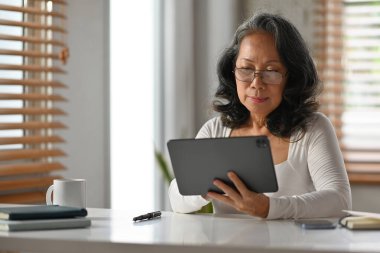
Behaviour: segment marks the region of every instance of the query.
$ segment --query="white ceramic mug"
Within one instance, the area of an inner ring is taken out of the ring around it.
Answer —
[[[85,179],[55,179],[52,185],[48,189],[46,193],[46,201],[47,205],[55,205],[76,207],[85,208],[86,206],[86,183]],[[52,194],[53,196],[53,202],[52,199]]]

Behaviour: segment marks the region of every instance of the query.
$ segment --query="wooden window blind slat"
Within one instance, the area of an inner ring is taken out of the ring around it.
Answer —
[[[12,164],[0,165],[0,176],[4,177],[5,176],[23,175],[28,174],[34,174],[47,173],[65,169],[64,165],[58,162],[45,163],[41,162],[39,163],[22,163]]]
[[[341,115],[343,112],[344,111],[342,107],[340,107],[337,105],[334,106],[336,107],[330,107],[332,108],[326,107],[320,109],[324,114],[328,115],[332,115],[336,116],[337,115]],[[334,118],[330,119],[333,120],[334,120]],[[335,99],[332,99],[329,101],[333,100]],[[336,130],[337,132],[337,129]]]
[[[341,98],[337,97],[339,98],[334,98],[334,103],[340,107],[343,106],[345,102],[343,98]],[[322,97],[319,99],[320,103],[325,104],[330,102],[330,99],[327,97]]]
[[[318,31],[320,32],[316,32],[315,35],[317,35],[319,37],[321,36],[326,37],[328,35],[327,31]],[[332,31],[331,33],[335,34],[333,35],[336,36],[343,36],[343,32],[341,31]]]
[[[59,17],[63,19],[66,19],[66,16],[61,13],[57,12],[43,10],[36,8],[25,7],[21,7],[9,5],[0,4],[0,10],[10,11],[26,13],[30,14],[34,14],[41,15],[50,16]]]
[[[39,177],[27,179],[14,180],[8,181],[0,181],[0,191],[22,190],[26,189],[41,188],[45,188],[49,187],[52,183],[54,179],[61,178],[57,176],[49,176],[47,177]]]
[[[38,204],[45,203],[46,199],[46,191],[44,190],[40,190],[36,191],[33,191],[21,193],[2,195],[0,195],[0,203],[19,204]]]
[[[378,173],[380,167],[378,163],[368,163],[370,162],[363,163],[357,162],[359,163],[351,163],[353,162],[346,164],[346,168],[349,173],[367,173],[374,174]]]
[[[0,138],[0,145],[20,144],[28,144],[47,143],[55,143],[64,142],[64,139],[59,136],[43,136],[35,135],[35,136],[15,137],[4,137]]]
[[[335,20],[330,20],[328,24],[334,26],[340,26],[342,25],[342,21],[339,19]],[[320,26],[326,26],[327,24],[327,22],[325,21],[317,21],[316,20],[315,25]],[[336,33],[339,31],[335,31]]]
[[[319,50],[321,51],[316,50],[318,51],[314,53],[315,57],[319,59],[321,61],[319,65],[322,64],[328,60],[326,59],[332,59],[333,61],[340,60],[341,58],[341,52],[333,52],[328,55],[327,56],[326,52]]]
[[[0,4],[1,17],[0,26],[5,27],[0,34],[0,195],[0,203],[17,203],[22,204],[33,203],[40,204],[45,203],[45,191],[55,178],[61,178],[56,173],[67,168],[59,160],[66,155],[60,146],[66,141],[60,135],[60,130],[68,128],[62,122],[66,113],[59,107],[67,100],[58,92],[62,88],[68,88],[65,84],[59,81],[61,75],[65,74],[64,66],[69,55],[66,41],[67,37],[66,24],[67,20],[66,11],[66,0],[32,0],[24,1],[2,0]]]
[[[28,22],[24,22],[12,21],[0,19],[0,25],[7,26],[13,26],[27,28],[33,29],[37,29],[50,30],[56,32],[66,33],[68,32],[64,29],[58,26],[50,25],[41,25],[40,23]]]
[[[338,53],[342,48],[342,41],[340,41],[340,38],[334,38],[334,41],[329,42],[323,41],[316,44],[315,45],[316,50],[322,50],[322,51],[326,49],[326,47],[330,47],[328,48],[338,50]],[[321,35],[320,37],[324,37],[322,36],[327,34],[328,33],[321,33]],[[328,54],[324,53],[327,55],[330,55]],[[318,39],[319,36],[317,36]],[[334,54],[334,52],[331,53]],[[316,33],[318,34],[318,32]]]
[[[0,100],[42,100],[47,101],[45,100],[54,101],[66,101],[66,100],[63,96],[59,95],[51,94],[53,95],[48,95],[36,93],[22,94],[2,93],[0,93]]]
[[[32,57],[49,58],[53,59],[58,60],[60,59],[60,55],[57,53],[43,53],[39,51],[30,51],[22,50],[24,51],[16,50],[6,50],[0,49],[0,55],[10,55],[19,56]]]
[[[66,155],[62,150],[54,149],[19,149],[15,150],[0,150],[0,161],[7,161],[23,159],[34,159],[47,157],[51,157],[66,156]]]
[[[341,86],[335,86],[333,87],[325,87],[324,90],[326,93],[338,93],[343,92],[344,88]]]
[[[41,38],[41,37],[26,36],[8,35],[4,34],[0,34],[0,40],[4,40],[15,41],[25,42],[35,44],[33,43],[40,44],[49,44],[54,46],[67,47],[66,43],[63,42],[58,40]]]
[[[32,121],[28,121],[30,122],[16,123],[0,123],[0,130],[22,129],[25,130],[34,130],[53,129],[63,129],[67,128],[66,125],[60,122],[46,122]]]
[[[352,172],[348,174],[349,179],[351,183],[360,184],[379,184],[380,180],[380,175],[378,172],[372,173],[354,173]]]
[[[16,114],[25,115],[65,115],[66,113],[62,110],[58,108],[46,108],[36,107],[34,108],[0,108],[0,115],[18,115]]]
[[[22,71],[41,72],[51,72],[60,73],[64,73],[66,72],[62,69],[58,67],[46,67],[38,65],[17,65],[11,64],[7,65],[3,64],[0,64],[0,70],[17,70]]]
[[[323,71],[323,70],[328,68],[330,70],[334,71],[335,73],[339,72],[343,72],[343,70],[342,66],[336,66],[335,64],[329,63],[323,63],[325,64],[320,64],[317,68],[318,71]]]
[[[338,5],[332,5],[328,7],[327,7],[326,3],[321,3],[323,4],[317,5],[315,12],[317,15],[321,15],[323,16],[327,14],[327,13],[332,14],[336,17],[340,17],[341,13],[342,15],[343,9],[342,11],[342,6]]]
[[[36,79],[8,79],[0,78],[0,85],[20,85],[34,87],[39,87],[43,86],[55,88],[67,88],[67,86],[62,83],[58,81],[48,81]]]

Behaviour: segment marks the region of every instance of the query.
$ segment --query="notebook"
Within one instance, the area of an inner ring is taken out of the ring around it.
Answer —
[[[210,191],[222,193],[218,188],[213,185],[213,180],[217,178],[234,188],[234,186],[227,176],[228,171],[234,171],[250,190],[260,193],[265,192],[276,192],[278,189],[277,181],[272,158],[269,140],[266,136],[250,136],[248,137],[218,138],[196,139],[184,139],[170,140],[167,144],[174,173],[177,180],[179,191],[182,195],[203,195]]]
[[[62,229],[79,228],[83,228],[91,226],[91,221],[89,218],[79,217],[77,218],[73,218],[51,219],[45,219],[39,220],[41,219],[25,220],[0,220],[0,231],[16,231],[39,230]]]
[[[380,229],[380,219],[366,217],[350,216],[349,217],[345,217],[340,220],[340,223],[342,226],[352,230],[357,230],[376,229]]]
[[[375,229],[380,229],[380,214],[378,213],[365,212],[357,211],[346,210],[342,210],[342,211],[347,213],[352,216],[345,217],[340,220],[340,224],[344,227],[354,230]]]
[[[0,208],[0,219],[5,220],[19,220],[40,219],[48,219],[65,218],[82,217],[87,216],[87,210],[83,208],[70,207],[53,205],[40,205],[36,206],[22,206],[6,207]]]

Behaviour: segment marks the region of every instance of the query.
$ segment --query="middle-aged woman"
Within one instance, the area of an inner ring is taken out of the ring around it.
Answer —
[[[318,78],[314,64],[304,41],[295,27],[281,16],[263,13],[253,16],[242,24],[235,33],[232,44],[225,50],[218,63],[219,86],[216,93],[214,108],[220,115],[206,122],[199,132],[196,138],[208,138],[265,135],[269,138],[279,187],[278,192],[261,194],[249,191],[234,172],[229,172],[227,177],[237,186],[235,190],[217,179],[213,183],[226,194],[210,192],[205,196],[183,196],[179,193],[176,179],[172,181],[168,191],[173,211],[185,213],[196,211],[212,200],[215,213],[244,213],[254,216],[268,219],[330,217],[342,216],[341,209],[351,209],[351,191],[343,160],[334,129],[327,117],[317,112],[318,104],[316,98],[320,90]]]

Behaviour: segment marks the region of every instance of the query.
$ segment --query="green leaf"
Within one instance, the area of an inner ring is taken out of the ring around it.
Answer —
[[[195,213],[213,213],[213,206],[211,202],[201,208],[200,210]]]
[[[174,177],[171,172],[169,168],[168,164],[161,152],[159,152],[156,148],[154,151],[155,157],[160,169],[165,180],[168,184],[174,179]]]

